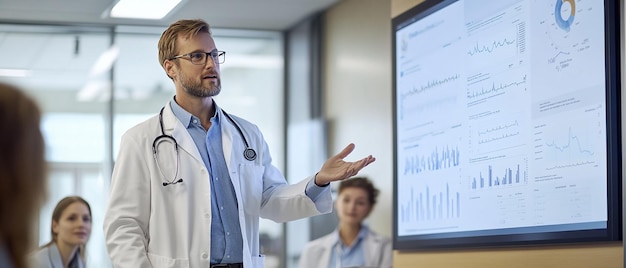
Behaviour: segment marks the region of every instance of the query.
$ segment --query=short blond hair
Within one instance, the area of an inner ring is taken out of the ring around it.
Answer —
[[[192,20],[180,20],[173,23],[162,33],[158,43],[159,64],[164,67],[165,61],[174,57],[178,53],[177,48],[177,38],[182,37],[186,39],[189,39],[198,35],[198,33],[207,33],[211,34],[210,27],[208,23],[201,19],[196,19]]]

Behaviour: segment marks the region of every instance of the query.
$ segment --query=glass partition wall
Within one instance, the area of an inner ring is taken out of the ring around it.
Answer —
[[[130,127],[156,114],[174,95],[174,86],[159,65],[157,51],[157,41],[164,27],[86,27],[19,25],[0,24],[0,80],[20,86],[38,101],[44,113],[42,124],[46,145],[46,158],[50,166],[48,199],[40,214],[37,245],[42,245],[50,241],[50,224],[52,211],[59,200],[68,195],[80,195],[90,203],[93,216],[92,233],[87,248],[87,267],[112,267],[106,253],[102,231],[102,223],[109,192],[109,180],[122,134]],[[226,62],[221,65],[222,79],[222,92],[214,99],[223,109],[256,123],[263,132],[272,153],[274,165],[284,170],[284,89],[283,42],[281,33],[271,32],[212,29],[218,49],[226,51]],[[283,225],[261,220],[261,246],[266,256],[266,267],[283,267]]]

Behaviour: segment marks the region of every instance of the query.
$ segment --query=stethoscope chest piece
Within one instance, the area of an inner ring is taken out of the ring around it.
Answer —
[[[255,150],[251,148],[241,128],[229,114],[222,110],[223,114],[231,121],[236,128],[240,135],[244,143],[246,148],[243,153],[245,159],[249,161],[253,161],[257,159],[257,154]]]
[[[257,157],[256,151],[255,150],[250,148],[246,148],[244,151],[244,158],[249,161],[254,161]]]

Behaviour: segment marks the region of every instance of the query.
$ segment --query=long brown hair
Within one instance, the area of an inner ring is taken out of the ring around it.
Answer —
[[[89,203],[80,196],[67,196],[59,201],[55,207],[52,214],[51,229],[50,228],[52,240],[42,247],[47,247],[53,244],[57,243],[58,234],[53,231],[52,223],[55,222],[58,224],[65,209],[71,205],[77,202],[84,204],[88,208],[90,219],[92,215],[91,209]],[[79,245],[79,252],[82,259],[85,260],[85,245]]]
[[[14,265],[19,268],[26,267],[26,254],[32,244],[33,224],[41,206],[46,197],[46,168],[44,152],[44,142],[40,128],[41,112],[36,102],[15,86],[0,83],[0,185],[0,219],[0,243],[4,243],[5,248]]]

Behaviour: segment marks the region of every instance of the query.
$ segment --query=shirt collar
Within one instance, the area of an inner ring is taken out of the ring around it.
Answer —
[[[179,105],[176,101],[175,97],[174,95],[173,101],[170,102],[170,104],[172,111],[177,118],[181,121],[186,128],[190,128],[192,126],[193,120],[197,120],[199,123],[199,118],[198,118],[187,111]],[[216,111],[211,120],[214,123],[219,123],[219,112],[218,114],[219,107],[214,100],[212,100]]]
[[[364,239],[368,232],[369,228],[364,223],[363,225],[362,223],[361,228],[353,245],[355,245],[360,241]],[[339,231],[338,228],[335,232],[335,241],[334,246],[338,245],[338,244],[343,246],[343,242],[341,240],[339,236]]]

